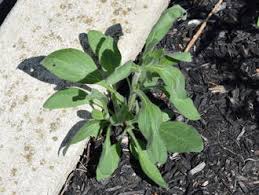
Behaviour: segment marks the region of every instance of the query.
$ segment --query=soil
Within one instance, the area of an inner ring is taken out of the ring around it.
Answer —
[[[258,73],[259,63],[259,30],[255,25],[257,16],[259,16],[259,2],[240,0],[225,0],[219,12],[210,19],[207,27],[201,37],[192,49],[193,63],[180,63],[179,66],[186,76],[188,91],[202,115],[202,120],[195,122],[185,121],[197,128],[202,135],[205,143],[205,148],[200,154],[172,154],[165,165],[160,168],[165,179],[169,184],[169,190],[165,190],[158,187],[144,176],[136,162],[130,157],[126,148],[125,148],[120,165],[113,177],[103,182],[97,182],[94,177],[94,172],[100,151],[100,143],[89,142],[88,147],[77,168],[71,174],[63,190],[65,195],[78,194],[88,194],[151,195],[161,194],[190,195],[216,194],[220,195],[231,194],[239,195],[244,194],[251,195],[259,194],[259,77]],[[203,20],[218,0],[182,0],[170,2],[170,6],[176,3],[181,4],[189,13],[187,20],[178,22],[161,42],[160,46],[170,51],[182,51],[197,29],[194,20]],[[177,120],[184,120],[182,116],[177,116]]]

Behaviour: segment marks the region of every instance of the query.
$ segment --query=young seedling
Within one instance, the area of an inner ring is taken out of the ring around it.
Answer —
[[[45,102],[44,108],[53,109],[65,108],[88,104],[92,106],[91,118],[70,139],[67,143],[66,149],[71,145],[91,137],[98,138],[103,138],[102,151],[96,173],[97,181],[105,179],[111,176],[118,166],[120,160],[121,150],[120,148],[123,137],[129,136],[129,141],[128,145],[132,155],[138,160],[143,171],[150,179],[160,186],[167,188],[167,184],[161,175],[157,166],[166,163],[168,153],[178,152],[199,152],[203,150],[203,143],[200,135],[194,128],[184,123],[176,121],[171,121],[167,113],[163,111],[149,99],[145,92],[155,89],[158,89],[164,93],[179,113],[191,120],[196,120],[200,119],[200,115],[194,105],[192,100],[189,98],[185,89],[185,78],[179,69],[175,65],[180,61],[191,62],[191,55],[185,52],[169,53],[162,49],[157,49],[156,46],[167,33],[171,27],[172,23],[177,20],[185,17],[186,11],[177,4],[164,12],[159,20],[153,28],[146,41],[144,52],[141,56],[138,65],[131,61],[121,65],[121,55],[116,43],[113,38],[102,33],[94,30],[88,32],[88,39],[90,47],[98,60],[98,64],[87,54],[79,50],[70,48],[56,51],[50,54],[42,61],[42,65],[52,73],[61,79],[75,83],[88,84],[97,84],[106,89],[107,93],[106,95],[95,89],[89,91],[79,87],[71,87],[58,91]],[[118,83],[123,80],[127,80],[130,90],[129,95],[120,94],[117,90]],[[111,137],[113,136],[115,131],[117,136],[111,142]]]

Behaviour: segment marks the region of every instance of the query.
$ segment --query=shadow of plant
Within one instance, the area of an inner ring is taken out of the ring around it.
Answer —
[[[60,148],[59,146],[58,154],[60,154],[61,149],[64,148],[62,152],[63,155],[65,155],[69,147],[69,144],[71,140],[78,131],[87,121],[88,120],[84,120],[77,122],[68,132],[67,134],[61,143]]]
[[[18,0],[0,0],[0,25],[2,24],[7,15],[13,7],[17,1]]]
[[[79,87],[90,91],[91,89],[90,87],[84,84],[65,81],[60,79],[45,68],[41,65],[41,61],[46,57],[44,56],[36,56],[38,57],[33,57],[26,59],[19,64],[17,68],[22,71],[34,78],[43,82],[55,85],[54,90],[61,90],[70,87]],[[64,156],[67,151],[69,143],[73,137],[87,121],[90,117],[90,113],[85,110],[80,110],[77,112],[77,116],[83,119],[85,119],[77,123],[70,129],[62,142],[58,151],[58,155],[63,147],[63,152],[62,152]],[[79,36],[79,41],[84,51],[93,58],[96,63],[97,67],[100,68],[98,61],[98,57],[94,55],[94,53],[91,49],[89,44],[88,37],[86,33],[80,33]],[[106,30],[105,34],[111,36],[114,40],[114,46],[116,46],[119,39],[119,37],[123,35],[122,28],[120,24],[115,24]],[[105,76],[105,72],[99,69],[91,73],[84,79],[80,82],[86,82],[90,84],[100,81],[101,76]],[[85,98],[85,94],[83,95],[78,94],[78,96],[74,97],[73,100],[80,100]],[[103,52],[107,55],[113,55],[110,50]],[[98,43],[101,44],[103,43]]]

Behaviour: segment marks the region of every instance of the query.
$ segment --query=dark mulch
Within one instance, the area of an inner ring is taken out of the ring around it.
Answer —
[[[83,156],[82,161],[72,175],[66,185],[65,195],[76,194],[118,194],[122,195],[139,194],[167,194],[186,195],[193,194],[197,195],[210,194],[222,195],[227,194],[259,194],[259,79],[255,69],[259,67],[259,30],[256,29],[255,24],[259,4],[255,1],[235,0],[225,0],[221,11],[212,17],[204,33],[192,51],[194,62],[178,65],[186,75],[189,94],[194,100],[199,110],[202,114],[202,120],[195,122],[188,122],[197,128],[204,138],[205,148],[200,154],[191,154],[171,155],[167,163],[160,169],[165,179],[169,184],[170,189],[166,190],[159,188],[145,178],[134,160],[130,159],[127,151],[124,152],[120,166],[112,178],[101,183],[94,180],[94,171],[100,145],[92,143],[90,148],[90,162],[86,163],[89,156]],[[191,19],[204,19],[217,0],[183,0],[178,2],[190,12],[188,19],[175,25],[165,39],[159,45],[171,51],[181,51],[195,31],[195,26],[187,24]],[[215,93],[209,88],[220,89]]]

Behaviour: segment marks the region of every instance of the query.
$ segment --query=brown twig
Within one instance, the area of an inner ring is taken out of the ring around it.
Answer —
[[[219,0],[217,3],[208,15],[207,17],[201,25],[197,32],[196,33],[192,38],[186,47],[184,51],[187,52],[188,52],[195,43],[199,37],[200,37],[206,26],[208,21],[209,21],[210,17],[217,12],[220,6],[224,0]]]

